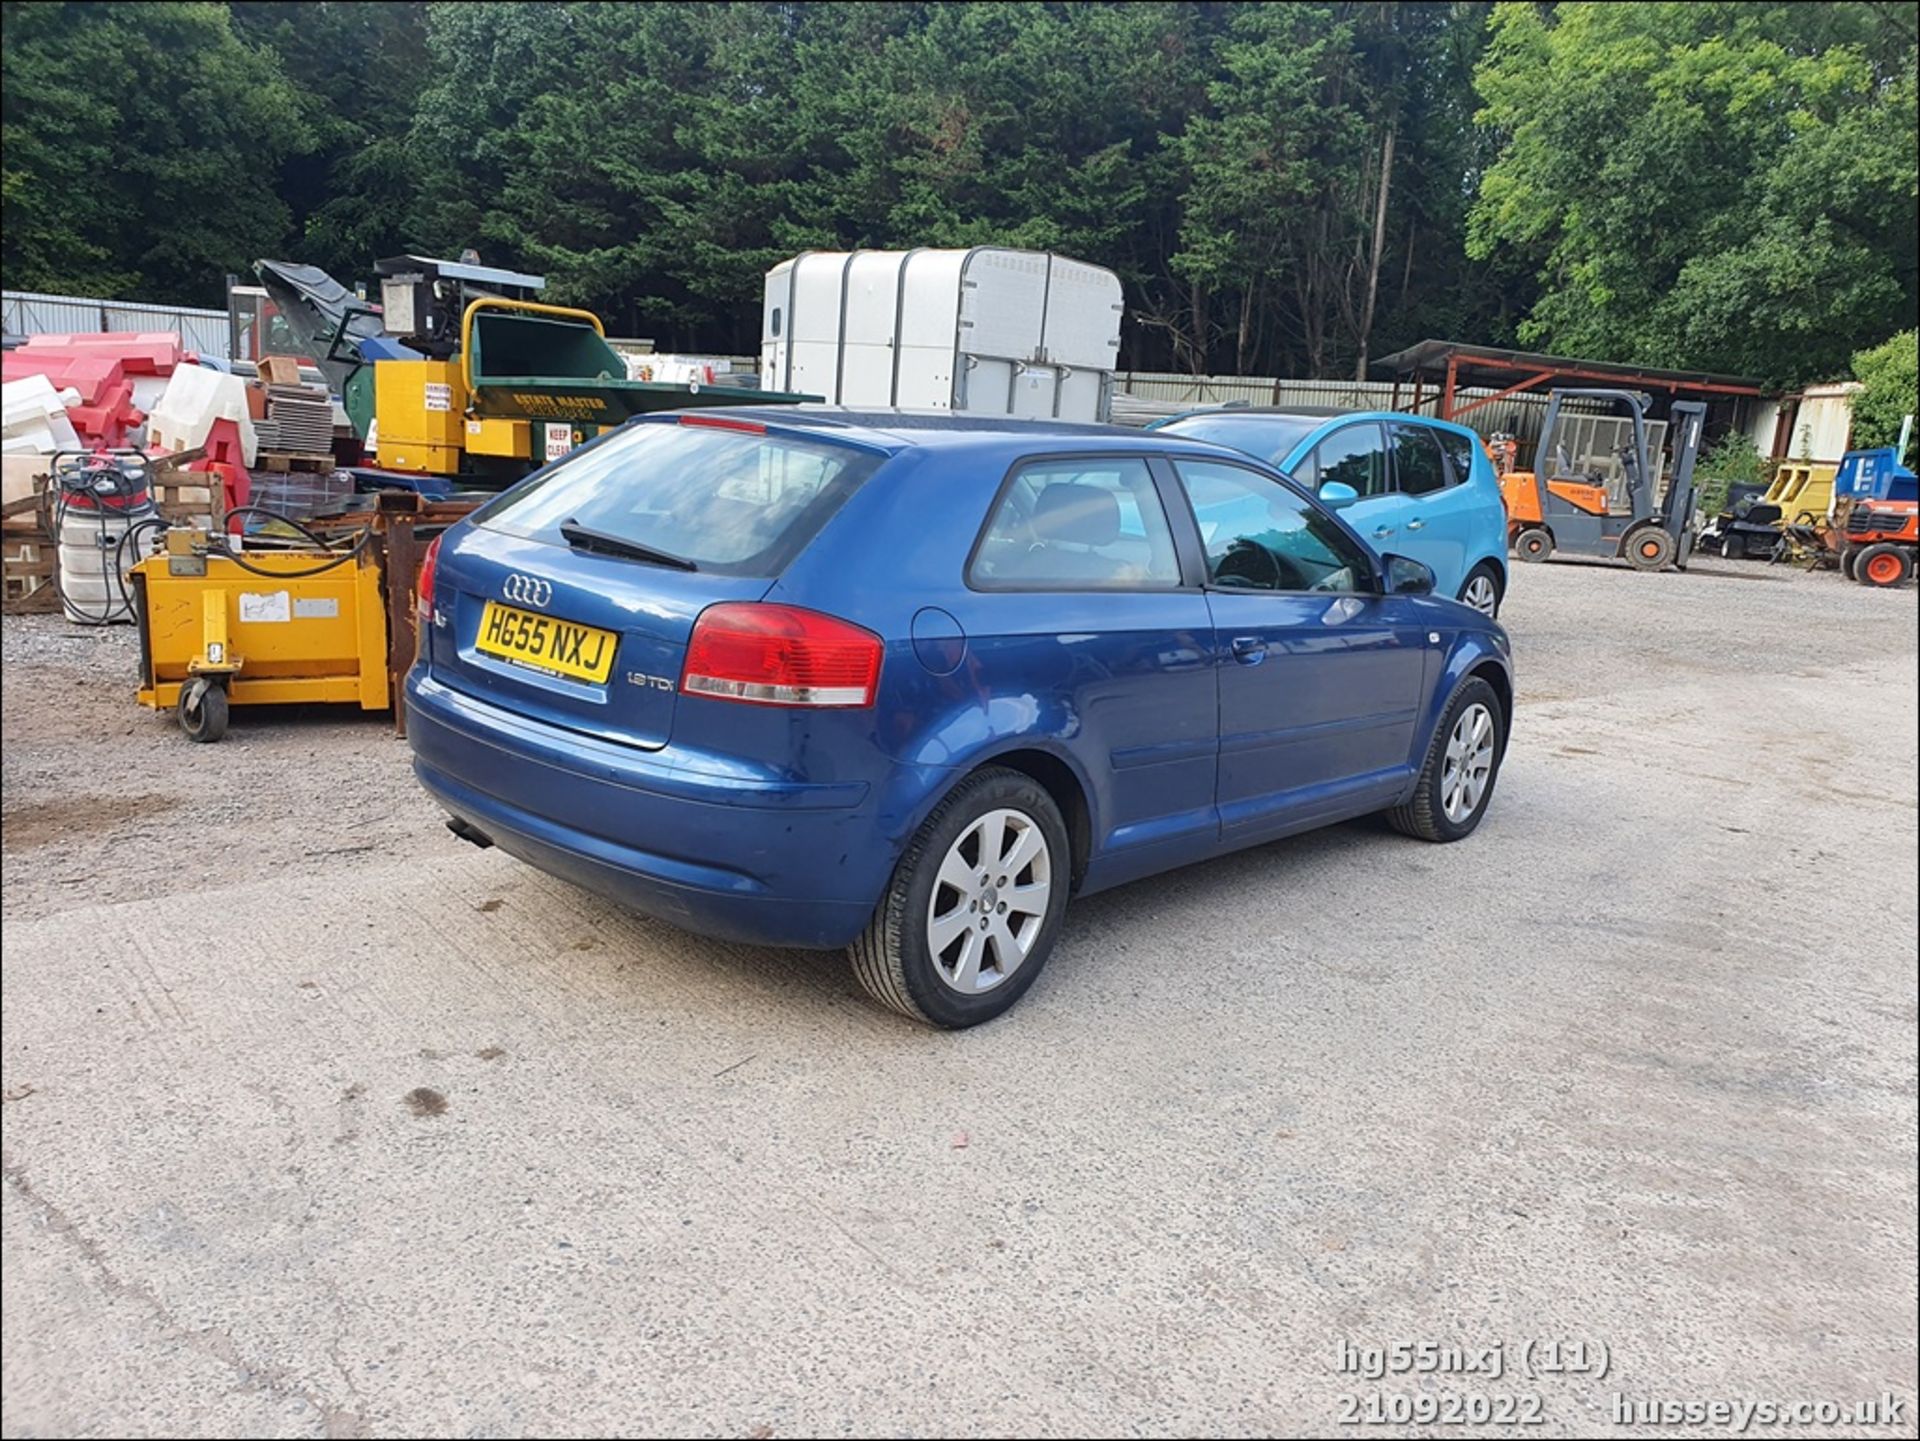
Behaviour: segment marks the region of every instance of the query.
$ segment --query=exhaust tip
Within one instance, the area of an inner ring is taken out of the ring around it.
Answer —
[[[447,819],[445,823],[448,829],[457,837],[483,849],[491,848],[494,844],[490,836],[462,818],[455,816]]]

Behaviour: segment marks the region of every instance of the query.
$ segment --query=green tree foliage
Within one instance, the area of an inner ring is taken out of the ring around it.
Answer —
[[[1852,373],[1864,388],[1853,397],[1853,445],[1864,448],[1897,444],[1904,419],[1920,410],[1920,333],[1910,329],[1852,357]]]
[[[0,18],[0,182],[5,210],[0,250],[8,287],[205,304],[220,300],[224,272],[245,270],[255,256],[285,240],[292,212],[276,188],[281,160],[310,146],[312,137],[278,59],[237,38],[226,5],[164,2],[142,4],[7,3]]]
[[[762,273],[799,249],[997,243],[1055,249],[1115,268],[1128,289],[1127,361],[1140,367],[1340,376],[1424,336],[1538,345],[1606,359],[1730,370],[1788,381],[1837,375],[1851,353],[1915,322],[1914,7],[1865,3],[1491,5],[1480,0],[1282,0],[1278,3],[929,3],[392,3],[388,1],[5,5],[5,279],[9,286],[217,303],[220,275],[264,254],[311,261],[351,284],[389,253],[479,251],[486,262],[546,273],[553,297],[595,307],[613,330],[692,350],[749,351],[757,345]]]
[[[288,243],[302,260],[348,276],[364,272],[370,260],[404,252],[416,228],[415,201],[418,176],[408,153],[407,129],[427,65],[423,6],[375,0],[325,0],[297,5],[249,0],[231,6],[235,30],[241,38],[280,58],[312,142],[284,160],[277,185],[292,214]]]
[[[1836,374],[1854,349],[1914,320],[1917,305],[1914,8],[1860,4],[1508,4],[1496,6],[1488,50],[1478,72],[1483,124],[1498,134],[1502,152],[1482,179],[1469,233],[1469,252],[1486,257],[1509,249],[1538,266],[1544,293],[1518,333],[1528,343],[1570,354],[1746,374],[1790,385]]]
[[[1698,505],[1703,514],[1713,516],[1725,510],[1730,486],[1734,484],[1770,483],[1777,463],[1763,457],[1752,438],[1743,431],[1731,430],[1701,454],[1697,463]]]

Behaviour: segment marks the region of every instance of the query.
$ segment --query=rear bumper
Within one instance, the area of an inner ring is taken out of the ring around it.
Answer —
[[[415,669],[404,687],[415,775],[442,805],[516,858],[627,906],[702,935],[756,944],[829,949],[846,945],[866,926],[894,859],[879,845],[866,783],[815,784],[694,769],[683,751],[642,752],[558,730],[467,697]]]

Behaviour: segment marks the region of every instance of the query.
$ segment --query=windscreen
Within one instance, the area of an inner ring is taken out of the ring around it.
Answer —
[[[631,542],[709,572],[775,576],[884,458],[868,451],[781,435],[700,425],[651,422],[632,426],[583,450],[486,506],[475,523],[520,536],[564,544],[563,524]]]
[[[1187,416],[1171,422],[1162,429],[1167,433],[1185,436],[1230,447],[1276,466],[1280,465],[1298,442],[1323,421],[1319,418],[1268,414],[1252,415],[1223,413]]]

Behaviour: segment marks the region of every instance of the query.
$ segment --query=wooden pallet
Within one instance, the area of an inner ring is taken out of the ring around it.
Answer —
[[[162,518],[172,524],[191,524],[207,529],[213,529],[215,497],[222,493],[221,477],[213,473],[168,470],[155,473],[152,485],[152,495],[157,509]]]
[[[6,614],[43,613],[59,609],[60,604],[54,580],[57,567],[55,547],[42,540],[22,540],[10,535],[0,542],[1,570],[4,574],[4,610]]]
[[[338,463],[332,453],[273,451],[258,451],[256,462],[253,469],[279,473],[330,471],[337,468]]]
[[[47,540],[42,530],[41,495],[37,492],[7,501],[0,513],[0,574],[3,578],[4,611],[9,614],[40,612],[58,608],[59,602],[54,582],[57,548]],[[40,489],[44,487],[44,477],[35,477]]]

